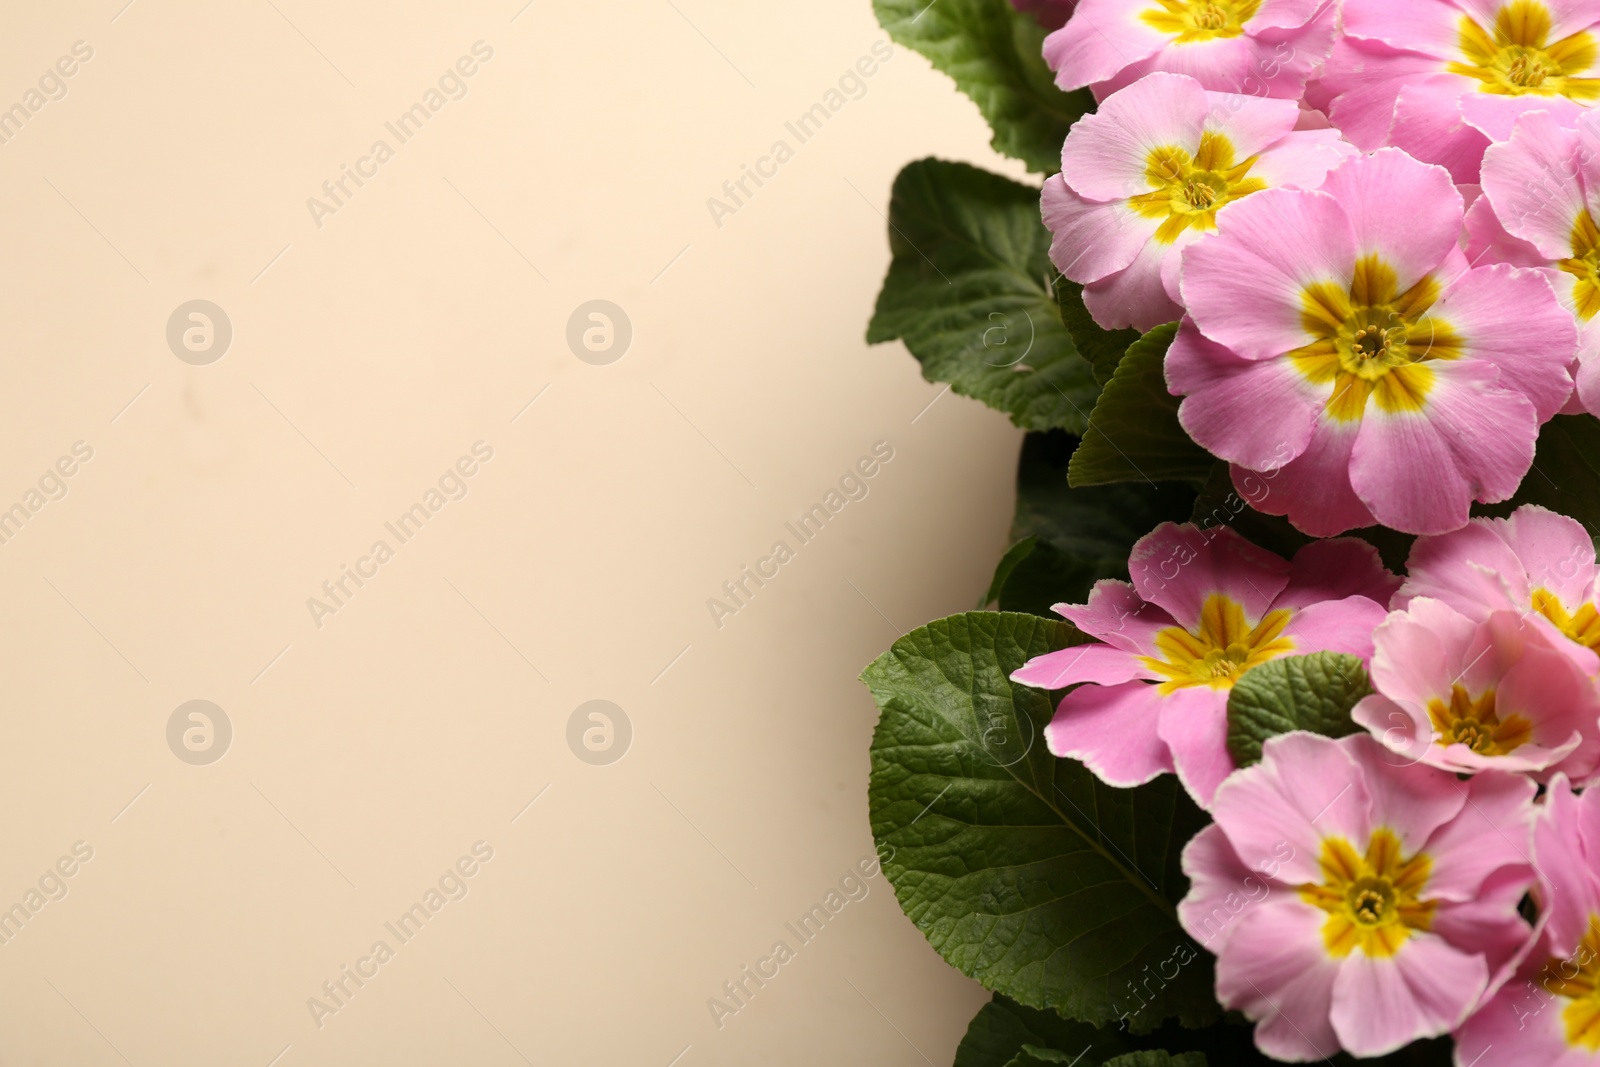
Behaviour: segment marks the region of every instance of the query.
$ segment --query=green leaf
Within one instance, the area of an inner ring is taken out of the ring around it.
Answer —
[[[866,337],[872,343],[902,339],[930,381],[949,382],[955,391],[1007,413],[1021,428],[1083,430],[1099,390],[1088,366],[1078,355],[1060,319],[1048,284],[1050,235],[1039,218],[1039,190],[967,165],[928,159],[907,165],[896,179],[890,203],[890,241],[893,258]]]
[[[1095,105],[1086,89],[1068,93],[1059,90],[1041,54],[1045,31],[1030,18],[1015,11],[1007,0],[874,0],[874,11],[893,41],[921,53],[974,101],[994,132],[992,145],[997,152],[1023,160],[1031,170],[1045,175],[1059,170],[1063,142],[1072,124]]]
[[[1514,497],[1505,503],[1477,509],[1480,514],[1504,516],[1522,504],[1538,504],[1577,519],[1587,527],[1592,537],[1600,533],[1600,421],[1590,414],[1556,416],[1542,428],[1533,465]]]
[[[970,612],[909,632],[861,675],[882,712],[873,743],[869,803],[873,832],[901,907],[946,960],[996,993],[1097,1026],[1118,1021],[1141,1033],[1174,1016],[1188,1025],[1205,1025],[1220,1014],[1211,993],[1211,960],[1179,928],[1174,909],[1188,887],[1179,865],[1180,849],[1206,821],[1170,775],[1131,791],[1104,786],[1080,763],[1051,756],[1042,737],[1055,709],[1051,693],[1011,684],[1008,676],[1030,658],[1086,640],[1070,626],[1031,615]],[[1152,972],[1166,980],[1153,989],[1143,980]]]
[[[1361,658],[1341,653],[1319,652],[1276,659],[1247,670],[1234,685],[1228,700],[1228,748],[1238,768],[1260,761],[1263,743],[1272,737],[1298,729],[1336,738],[1359,731],[1349,712],[1361,699],[1374,692]]]
[[[1189,438],[1178,422],[1179,399],[1168,393],[1164,376],[1164,356],[1177,331],[1177,323],[1156,327],[1128,349],[1090,416],[1088,428],[1070,466],[1069,476],[1072,486],[1089,486],[1131,481],[1182,480],[1202,484],[1211,476],[1214,458]]]
[[[1076,1059],[1062,1051],[1026,1045],[1014,1058],[1009,1061],[1006,1067],[1050,1067],[1050,1065],[1071,1065],[1080,1061],[1081,1057]]]
[[[993,1000],[982,1008],[972,1020],[955,1056],[953,1067],[1006,1067],[1026,1047],[1043,1047],[1076,1053],[1088,1051],[1086,1067],[1128,1050],[1129,1046],[1115,1031],[1102,1031],[1085,1023],[1065,1019],[1053,1012],[1031,1009],[996,993]]]
[[[1020,561],[1008,578],[997,601],[998,610],[1005,612],[1019,612],[1055,618],[1054,605],[1064,603],[1083,603],[1088,590],[1099,575],[1096,567],[1062,552],[1052,544],[1035,542],[1032,551]]]
[[[1098,1029],[1083,1023],[1064,1019],[1054,1012],[1032,1009],[997,994],[972,1020],[956,1055],[954,1067],[1007,1067],[1026,1047],[1043,1048],[1083,1056],[1078,1067],[1091,1067],[1138,1050],[1164,1050],[1175,1056],[1178,1052],[1203,1053],[1211,1062],[1237,1067],[1273,1067],[1277,1062],[1259,1053],[1252,1041],[1253,1027],[1240,1016],[1228,1015],[1222,1023],[1200,1030],[1184,1029],[1170,1023],[1155,1032],[1137,1037],[1117,1028]]]
[[[1084,1062],[1081,1054],[1077,1056],[1058,1050],[1027,1046],[1005,1066],[1008,1067],[1072,1067],[1076,1065],[1083,1067],[1099,1062],[1104,1067],[1207,1067],[1208,1060],[1204,1054],[1197,1052],[1179,1054],[1175,1056],[1161,1050],[1139,1051],[1119,1056],[1109,1060]]]
[[[1033,433],[1025,438],[1018,466],[1016,511],[1012,531],[1013,541],[1031,535],[1073,557],[1092,562],[1104,572],[1098,576],[1126,576],[1126,563],[1133,543],[1164,521],[1182,521],[1192,513],[1195,489],[1182,483],[1135,483],[1079,488],[1069,486],[1067,473],[1078,442],[1065,433]]]
[[[1038,542],[1036,538],[1028,537],[1012,545],[1002,557],[997,566],[988,591],[979,605],[979,609],[998,602],[1008,581],[1020,563],[1034,552]]]
[[[1128,578],[1127,561],[1134,543],[1164,521],[1184,522],[1192,511],[1195,490],[1181,483],[1132,483],[1075,489],[1068,485],[1066,471],[1078,439],[1060,431],[1030,434],[1025,438],[1018,468],[1016,513],[1011,536],[1017,543],[1001,564],[1007,568],[1003,584],[993,592],[1002,610],[1051,615],[1051,605],[1062,602],[1084,603],[1094,582],[1103,578]],[[1020,545],[1031,540],[1034,546],[1024,553]]]
[[[1094,322],[1082,299],[1082,286],[1058,274],[1054,278],[1053,289],[1062,321],[1071,336],[1080,355],[1090,364],[1095,382],[1102,387],[1110,380],[1129,347],[1140,339],[1140,333],[1134,329],[1105,330]]]

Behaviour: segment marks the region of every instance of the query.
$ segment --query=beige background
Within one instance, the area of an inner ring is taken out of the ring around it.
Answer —
[[[923,382],[900,345],[867,349],[862,332],[888,259],[882,213],[897,169],[927,153],[1001,168],[976,110],[916,54],[902,49],[803,147],[783,130],[882,37],[865,0],[739,4],[706,0],[323,4],[302,0],[79,0],[11,11],[0,44],[0,107],[19,100],[80,39],[94,54],[0,151],[6,387],[0,399],[0,508],[16,503],[80,439],[94,455],[0,552],[5,726],[0,755],[0,909],[19,901],[78,840],[94,854],[0,951],[0,1064],[681,1064],[946,1064],[983,992],[944,964],[901,914],[881,876],[719,1031],[706,1003],[871,850],[864,798],[873,707],[854,675],[903,629],[973,605],[1005,540],[1018,435],[1002,417]],[[705,603],[879,439],[896,451],[870,488],[719,631]],[[415,900],[480,839],[495,856],[320,1029],[306,1004]],[[576,359],[563,340],[569,314],[594,297],[622,305],[635,334],[621,361],[597,367]],[[235,734],[220,762],[191,767],[169,751],[164,730],[177,705],[200,697],[224,708]],[[197,297],[225,308],[235,336],[220,362],[191,367],[167,349],[168,315]],[[635,730],[625,759],[590,767],[568,750],[565,724],[579,703],[614,700]],[[383,530],[480,439],[495,455],[409,544]],[[480,39],[494,57],[404,146],[383,130]],[[381,537],[396,555],[319,629],[305,602]],[[719,229],[705,202],[782,137],[796,155]],[[318,228],[305,202],[382,137],[396,155]]]

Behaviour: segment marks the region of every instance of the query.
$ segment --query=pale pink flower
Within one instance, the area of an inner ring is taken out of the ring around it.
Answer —
[[[1352,718],[1397,753],[1447,771],[1470,774],[1491,768],[1530,773],[1536,780],[1547,781],[1555,771],[1582,782],[1591,779],[1600,761],[1600,697],[1590,676],[1567,654],[1565,637],[1513,610],[1497,610],[1477,622],[1436,599],[1421,597],[1411,600],[1408,610],[1394,612],[1376,631],[1370,674],[1375,691],[1354,708]]]
[[[1343,33],[1322,75],[1321,95],[1331,96],[1330,117],[1357,145],[1369,151],[1385,145],[1401,146],[1417,158],[1446,166],[1458,181],[1477,182],[1481,159],[1489,143],[1509,137],[1517,117],[1531,110],[1546,110],[1567,122],[1600,99],[1600,0],[1344,0]]]
[[[1014,681],[1050,690],[1078,686],[1064,696],[1045,735],[1051,753],[1080,760],[1110,786],[1132,787],[1174,770],[1195,800],[1204,807],[1234,766],[1226,746],[1226,704],[1233,684],[1244,671],[1281,656],[1333,650],[1366,658],[1372,651],[1372,635],[1399,580],[1383,568],[1373,547],[1355,538],[1316,542],[1298,551],[1292,563],[1250,543],[1225,526],[1206,530],[1167,523],[1136,543],[1129,564],[1133,584],[1106,579],[1095,584],[1087,605],[1056,605],[1055,610],[1097,641],[1036,657],[1012,675]]]
[[[1600,571],[1597,566],[1595,546],[1584,526],[1574,519],[1534,505],[1524,505],[1505,518],[1475,518],[1461,529],[1445,535],[1419,538],[1410,552],[1407,577],[1394,604],[1402,609],[1419,597],[1435,598],[1472,619],[1483,621],[1493,612],[1512,611],[1565,637],[1557,646],[1591,677],[1600,671]]]
[[[1267,740],[1261,763],[1236,773],[1218,789],[1212,811],[1215,823],[1199,833],[1183,851],[1183,869],[1192,884],[1178,911],[1184,929],[1217,955],[1216,994],[1220,1003],[1256,1022],[1255,1043],[1268,1056],[1295,1062],[1321,1060],[1342,1049],[1361,1057],[1382,1056],[1415,1040],[1450,1032],[1511,973],[1532,935],[1517,905],[1535,876],[1531,867],[1534,782],[1521,775],[1489,770],[1463,783],[1436,768],[1401,761],[1365,734],[1334,740],[1298,731]]]
[[[1207,89],[1286,99],[1299,99],[1306,82],[1330,54],[1337,28],[1337,4],[1331,0],[1080,0],[1071,19],[1046,39],[1043,53],[1061,88],[1069,90],[1090,85],[1098,100],[1150,73],[1163,71],[1193,76]]]
[[[1510,498],[1531,466],[1538,428],[1565,405],[1573,390],[1567,369],[1576,351],[1576,329],[1544,275],[1506,265],[1470,267],[1458,244],[1463,224],[1463,198],[1444,169],[1418,162],[1395,148],[1342,163],[1318,191],[1270,190],[1237,203],[1219,219],[1219,230],[1186,248],[1180,286],[1189,317],[1166,357],[1167,385],[1184,398],[1179,421],[1197,442],[1241,471],[1277,472],[1258,510],[1285,515],[1304,532],[1323,536],[1378,523],[1409,533],[1442,533],[1465,525],[1472,501],[1495,502]]]
[[[1539,881],[1535,891],[1539,910],[1538,935],[1520,962],[1514,978],[1503,985],[1455,1034],[1457,1064],[1492,1064],[1496,1067],[1595,1067],[1600,1064],[1600,790],[1590,789],[1578,797],[1564,778],[1558,775],[1549,788],[1536,820],[1533,854]]]
[[[1580,411],[1600,412],[1600,264],[1600,126],[1600,112],[1584,112],[1569,129],[1548,112],[1536,111],[1519,118],[1510,139],[1490,146],[1483,159],[1482,178],[1483,199],[1468,216],[1469,256],[1536,266],[1548,277],[1565,308],[1574,315],[1579,327],[1579,345],[1573,371]]]
[[[1041,215],[1054,236],[1049,254],[1067,278],[1085,284],[1084,303],[1101,327],[1147,329],[1180,318],[1178,276],[1182,250],[1196,238],[1216,228],[1218,211],[1258,191],[1275,187],[1316,188],[1332,168],[1356,152],[1331,129],[1296,131],[1302,113],[1294,102],[1206,91],[1193,78],[1172,74],[1153,74],[1118,92],[1073,127],[1062,148],[1062,171],[1045,182]]]

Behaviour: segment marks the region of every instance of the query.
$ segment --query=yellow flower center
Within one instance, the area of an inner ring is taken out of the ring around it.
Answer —
[[[1479,91],[1496,95],[1564,96],[1581,101],[1591,101],[1600,96],[1600,79],[1577,76],[1594,64],[1598,53],[1595,38],[1584,30],[1551,43],[1552,16],[1548,7],[1538,0],[1512,0],[1499,8],[1492,33],[1468,16],[1462,18],[1458,30],[1458,47],[1465,60],[1449,63],[1448,70],[1480,81]]]
[[[1261,5],[1261,0],[1156,0],[1156,5],[1140,13],[1141,20],[1158,32],[1172,36],[1175,43],[1182,44],[1236,37],[1244,33],[1244,24],[1256,14]]]
[[[1587,322],[1600,312],[1600,231],[1589,211],[1585,207],[1573,224],[1571,236],[1572,257],[1558,261],[1555,266],[1575,277],[1574,292],[1574,313],[1580,321]]]
[[[1311,383],[1333,386],[1325,408],[1330,418],[1345,422],[1360,421],[1371,398],[1387,413],[1422,411],[1435,377],[1428,361],[1461,357],[1464,343],[1448,324],[1427,312],[1442,293],[1439,283],[1430,275],[1401,293],[1396,270],[1376,254],[1357,260],[1347,290],[1331,282],[1309,284],[1302,290],[1302,327],[1316,340],[1287,354],[1299,370]]]
[[[1414,932],[1428,931],[1437,902],[1419,899],[1431,873],[1431,859],[1424,852],[1405,860],[1398,837],[1386,827],[1373,831],[1364,856],[1342,837],[1324,838],[1320,860],[1323,883],[1300,886],[1300,898],[1328,913],[1323,929],[1324,944],[1331,957],[1343,958],[1359,947],[1368,958],[1393,957]]]
[[[1449,705],[1437,697],[1428,702],[1428,712],[1437,735],[1436,743],[1442,746],[1458,743],[1465,745],[1477,754],[1491,756],[1506,755],[1532,739],[1532,724],[1521,715],[1511,714],[1502,721],[1497,712],[1495,691],[1489,690],[1474,699],[1463,685],[1454,684]]]
[[[1586,1048],[1591,1054],[1600,1050],[1600,915],[1591,915],[1585,933],[1577,949],[1567,958],[1551,958],[1541,970],[1537,980],[1544,991],[1571,1000],[1562,1013],[1566,1040],[1570,1046]]]
[[[1163,696],[1183,687],[1208,686],[1214,689],[1230,689],[1239,675],[1253,667],[1294,650],[1293,640],[1281,636],[1293,614],[1285,608],[1268,612],[1252,626],[1240,604],[1225,595],[1213,593],[1204,602],[1198,629],[1192,632],[1176,626],[1162,629],[1153,641],[1161,657],[1143,657],[1144,664],[1166,679],[1158,686]]]
[[[1228,203],[1266,188],[1266,182],[1247,176],[1256,157],[1235,163],[1236,152],[1228,138],[1218,133],[1203,132],[1197,154],[1192,156],[1183,147],[1165,146],[1152,150],[1147,159],[1146,175],[1153,191],[1129,199],[1133,210],[1144,217],[1162,220],[1154,237],[1163,244],[1171,244],[1185,231],[1192,227],[1205,231],[1214,231],[1217,212]]]
[[[1600,651],[1600,612],[1593,603],[1584,603],[1574,612],[1569,612],[1559,598],[1549,590],[1541,587],[1531,593],[1531,605],[1534,610],[1545,617],[1570,639],[1583,646]]]

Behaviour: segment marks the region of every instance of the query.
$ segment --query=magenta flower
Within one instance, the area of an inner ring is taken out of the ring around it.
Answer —
[[[1476,518],[1460,530],[1441,536],[1418,538],[1408,559],[1408,576],[1394,604],[1402,609],[1417,597],[1435,598],[1474,620],[1483,621],[1493,612],[1508,611],[1552,629],[1567,639],[1557,645],[1589,676],[1600,672],[1600,576],[1595,546],[1581,522],[1534,505],[1524,505],[1504,519]]]
[[[1395,148],[1342,163],[1318,191],[1272,190],[1250,197],[1221,216],[1218,232],[1194,243],[1184,253],[1181,292],[1190,317],[1167,355],[1167,382],[1174,395],[1184,396],[1179,421],[1199,444],[1233,464],[1236,484],[1244,471],[1276,472],[1258,510],[1285,515],[1304,532],[1323,537],[1377,522],[1410,533],[1443,533],[1465,525],[1472,501],[1497,502],[1512,496],[1531,465],[1538,428],[1565,405],[1573,389],[1567,370],[1576,349],[1576,328],[1543,275],[1502,264],[1470,268],[1458,244],[1464,215],[1462,197],[1444,169],[1418,162]]]
[[[1405,763],[1364,734],[1337,740],[1293,732],[1267,741],[1261,763],[1234,774],[1216,793],[1213,823],[1188,843],[1182,861],[1192,887],[1178,908],[1183,928],[1217,955],[1216,994],[1220,1003],[1256,1021],[1255,1044],[1269,1056],[1288,1061],[1320,1061],[1341,1048],[1362,1058],[1383,1055],[1414,1040],[1450,1032],[1509,975],[1531,937],[1516,908],[1532,878],[1533,782],[1522,776],[1489,770],[1463,783],[1432,767]]]
[[[1538,935],[1510,980],[1455,1033],[1457,1064],[1484,1063],[1502,1067],[1593,1067],[1600,1062],[1600,869],[1600,789],[1576,796],[1564,778],[1557,776],[1550,786],[1534,827],[1534,854],[1540,883],[1536,890],[1540,911]]]
[[[1060,87],[1068,90],[1090,86],[1098,100],[1150,73],[1164,71],[1192,76],[1209,90],[1297,100],[1309,77],[1330,55],[1336,30],[1337,4],[1329,0],[1080,0],[1069,22],[1046,39],[1043,54]]]
[[[1302,549],[1291,562],[1251,544],[1227,527],[1205,530],[1166,523],[1136,543],[1129,563],[1132,582],[1098,581],[1086,605],[1057,605],[1055,610],[1098,641],[1033,658],[1011,676],[1017,682],[1052,690],[1077,685],[1063,698],[1045,735],[1051,753],[1080,760],[1110,786],[1132,787],[1174,770],[1190,794],[1204,807],[1234,766],[1226,748],[1226,704],[1236,678],[1252,667],[1284,655],[1331,650],[1366,657],[1372,650],[1372,634],[1400,580],[1383,568],[1373,547],[1355,538],[1317,542]]]
[[[1218,212],[1244,197],[1271,187],[1316,188],[1332,169],[1355,152],[1331,129],[1296,131],[1301,112],[1294,102],[1206,91],[1192,77],[1154,73],[1107,98],[1097,112],[1080,119],[1064,141],[1061,172],[1045,182],[1041,215],[1053,235],[1050,258],[1067,278],[1086,285],[1083,301],[1102,328],[1134,327],[1142,331],[1180,318],[1178,276],[1182,250],[1194,239],[1215,229]]]
[[[1385,145],[1401,146],[1417,158],[1446,166],[1459,182],[1477,182],[1481,159],[1490,142],[1509,138],[1516,119],[1526,111],[1545,110],[1568,122],[1600,98],[1600,2],[1582,0],[1344,0],[1344,33],[1323,73],[1321,90],[1332,98],[1329,116],[1357,146],[1369,151]]]
[[[1484,155],[1482,173],[1483,198],[1469,215],[1469,255],[1487,254],[1515,264],[1536,266],[1548,277],[1561,301],[1579,324],[1579,346],[1573,370],[1580,410],[1600,412],[1600,252],[1600,230],[1595,217],[1600,208],[1600,112],[1583,112],[1573,129],[1565,128],[1551,113],[1539,111],[1520,117],[1509,140],[1492,145]]]
[[[1370,674],[1376,693],[1360,701],[1351,716],[1396,753],[1447,771],[1470,774],[1491,768],[1527,773],[1544,782],[1556,771],[1582,783],[1593,777],[1600,760],[1600,696],[1591,677],[1566,653],[1564,637],[1509,610],[1494,611],[1478,622],[1429,597],[1413,598],[1407,610],[1394,612],[1377,630]]]

